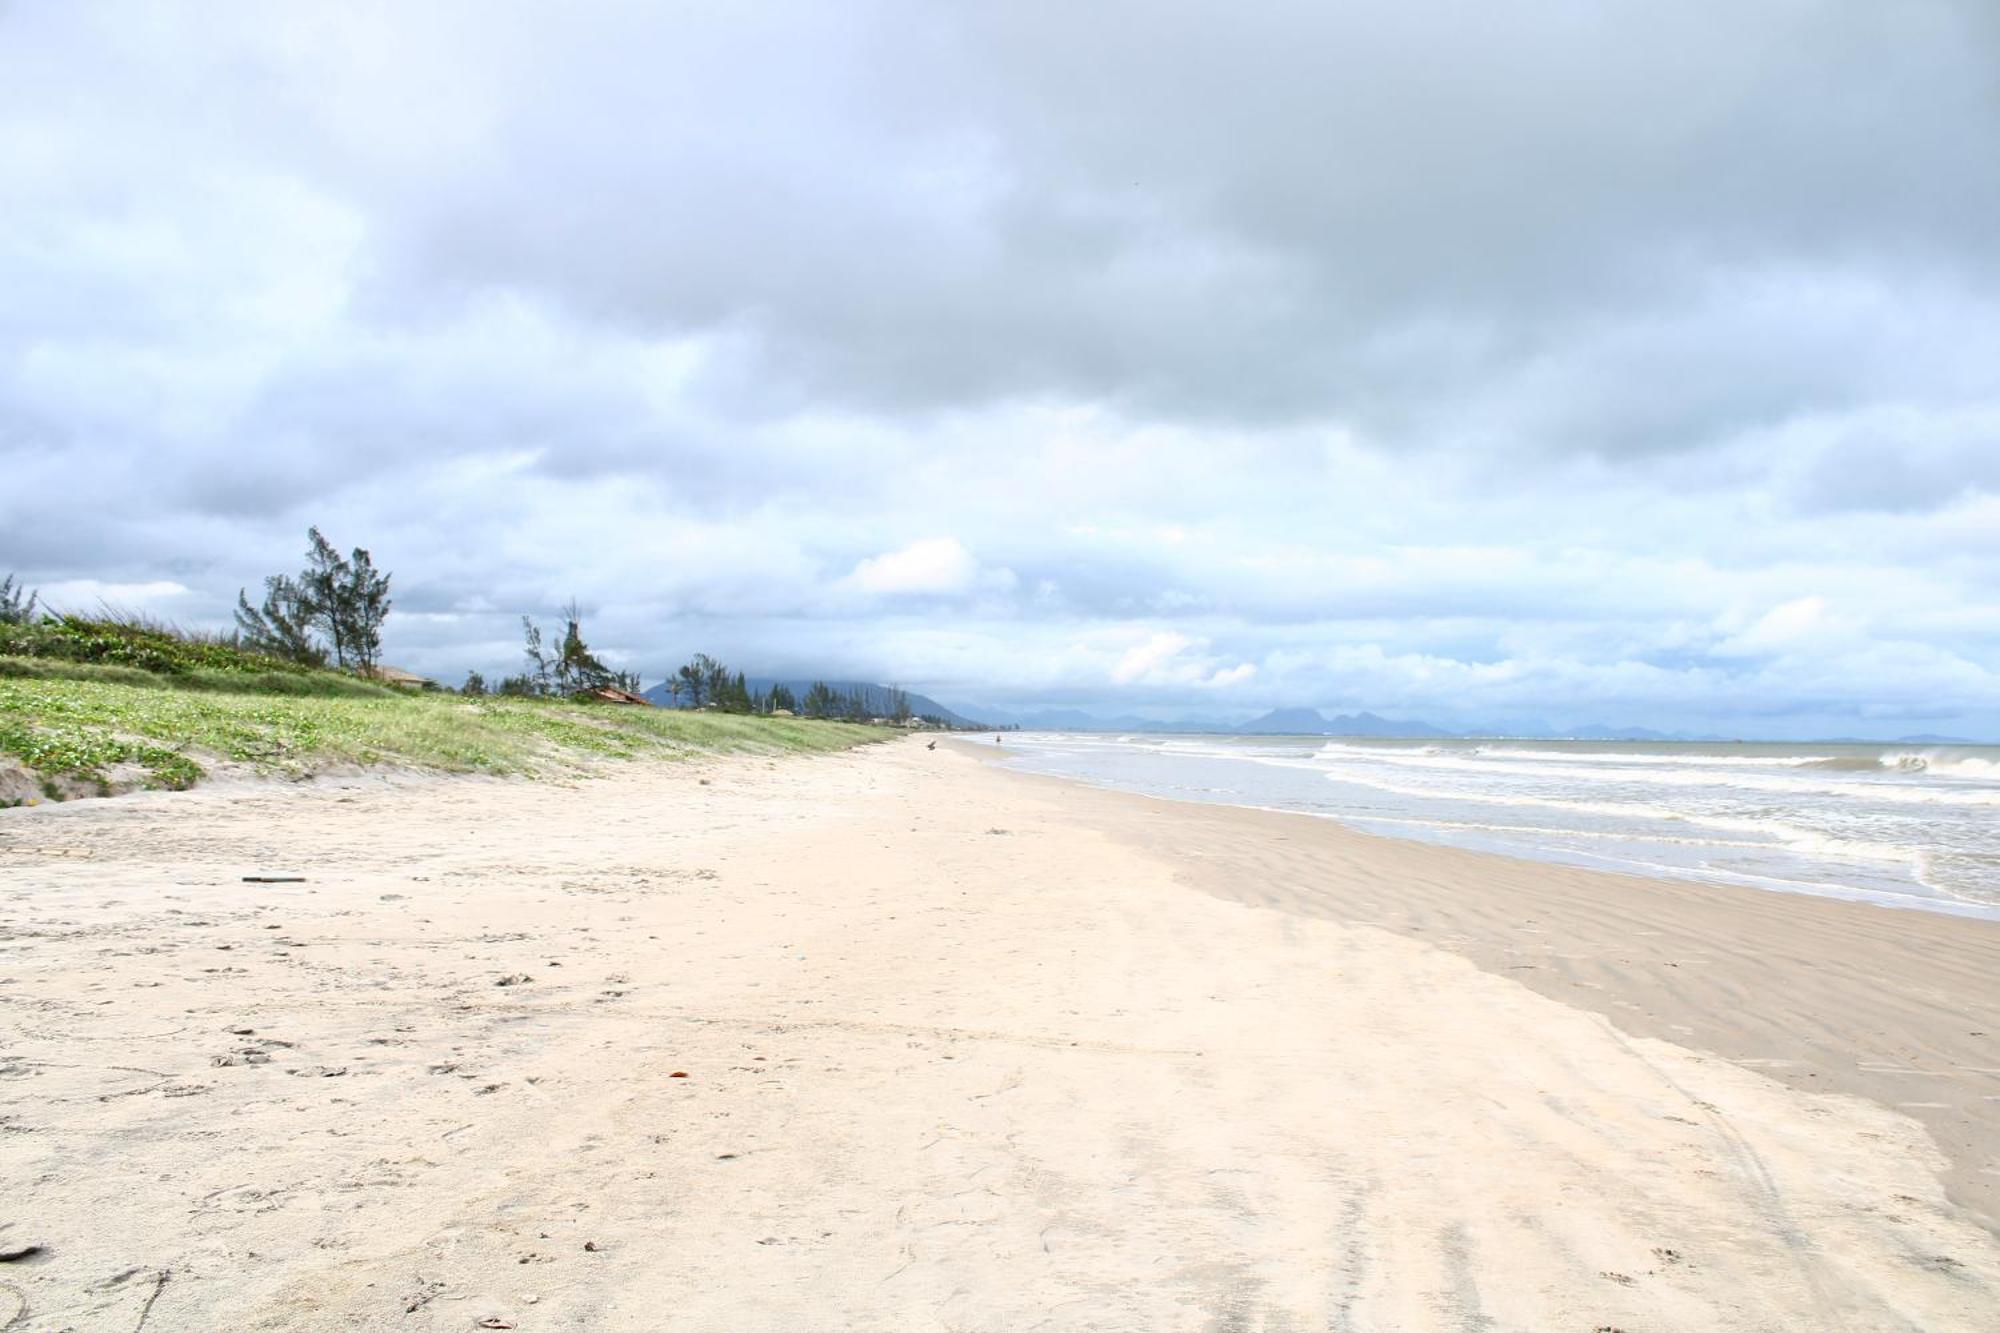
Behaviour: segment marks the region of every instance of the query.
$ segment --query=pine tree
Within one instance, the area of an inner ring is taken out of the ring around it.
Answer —
[[[243,642],[249,650],[309,666],[324,666],[328,653],[311,637],[316,614],[313,605],[297,581],[284,574],[266,578],[266,595],[261,608],[250,605],[245,590],[239,589],[239,604],[234,616]]]
[[[348,563],[315,526],[309,529],[308,562],[298,581],[302,594],[301,603],[308,611],[309,622],[324,632],[330,642],[335,665],[344,669],[350,660],[349,627],[352,621],[349,608],[351,571]]]
[[[24,625],[32,621],[38,606],[38,592],[30,592],[24,585],[17,583],[14,575],[10,574],[0,581],[0,624]]]
[[[689,699],[689,707],[699,709],[705,698],[713,700],[714,694],[713,683],[722,672],[722,666],[703,653],[697,653],[688,662],[677,669],[676,675]]]
[[[564,609],[565,633],[556,662],[556,673],[559,692],[569,694],[599,688],[611,682],[611,670],[589,650],[581,635],[581,615],[577,604],[573,598]]]
[[[356,546],[345,566],[346,578],[339,598],[350,654],[356,668],[364,675],[371,673],[379,662],[382,627],[391,606],[389,591],[390,575],[376,571],[369,550]]]
[[[522,678],[529,687],[521,692],[547,696],[553,688],[552,675],[554,665],[544,650],[542,630],[530,617],[523,615],[522,620],[524,639],[524,655],[528,664],[528,670]]]

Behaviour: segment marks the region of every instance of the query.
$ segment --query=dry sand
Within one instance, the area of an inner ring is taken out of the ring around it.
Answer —
[[[1959,1057],[1957,1008],[1991,1000],[1993,981],[1961,974],[1994,939],[1974,922],[1937,975],[1847,996],[1845,1028],[1823,1012],[1842,981],[1921,965],[1885,912],[1752,894],[1721,896],[1368,839],[1299,819],[1146,802],[1008,774],[965,754],[905,744],[821,759],[631,769],[568,787],[452,780],[197,792],[7,813],[0,824],[0,1250],[46,1249],[0,1268],[0,1326],[40,1329],[830,1329],[1993,1329],[2000,1306],[2000,1246],[1979,1222],[1971,1140],[1954,1148],[1960,1203],[1944,1193],[1945,1155],[1910,1108],[1812,1088],[1810,1062],[1854,1066],[1899,1039],[1912,1062]],[[1748,1067],[1692,1047],[1742,1056],[1799,1014],[1818,1014],[1783,1066]],[[1830,956],[1818,993],[1776,994]],[[304,874],[305,884],[244,884],[252,874]]]

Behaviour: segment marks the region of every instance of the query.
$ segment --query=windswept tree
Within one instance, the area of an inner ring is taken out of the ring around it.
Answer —
[[[30,591],[10,574],[0,581],[0,624],[26,625],[33,620],[38,606],[38,593]]]
[[[602,687],[612,682],[613,673],[588,647],[582,637],[580,609],[573,598],[563,610],[565,625],[563,641],[556,662],[558,688],[562,693],[569,694]]]
[[[524,656],[528,666],[523,678],[527,688],[521,692],[536,695],[546,695],[553,690],[554,663],[545,650],[541,628],[529,617],[524,614],[522,621],[524,640]]]
[[[702,708],[705,699],[712,700],[714,696],[714,683],[725,674],[721,664],[704,653],[698,653],[676,670],[675,678],[681,682],[690,708]]]
[[[345,622],[344,632],[349,641],[349,654],[354,666],[363,674],[371,673],[380,663],[382,628],[391,607],[389,593],[390,575],[377,570],[367,549],[355,547],[346,563],[347,579],[341,591],[341,615]]]
[[[315,610],[298,582],[286,575],[274,575],[265,579],[266,593],[261,607],[251,606],[244,591],[239,589],[239,604],[234,616],[242,643],[252,651],[310,666],[325,666],[328,652],[313,636]]]
[[[569,696],[612,685],[638,693],[639,680],[634,673],[614,671],[591,650],[583,637],[582,612],[573,598],[562,610],[563,629],[561,639],[553,649],[547,647],[542,628],[530,616],[523,616],[524,656],[528,664],[526,693],[545,696]]]
[[[379,666],[382,628],[392,604],[389,595],[391,576],[376,569],[369,551],[358,547],[345,557],[313,526],[308,533],[307,567],[297,576],[275,575],[265,579],[266,595],[260,607],[249,603],[246,590],[240,589],[236,617],[239,633],[251,649],[310,665],[324,665],[330,652],[335,665],[367,674]]]
[[[793,692],[782,682],[773,684],[766,701],[767,711],[785,710],[796,713],[799,707]]]
[[[462,695],[469,697],[480,697],[486,695],[488,691],[484,677],[477,669],[468,672],[466,679],[460,691]]]

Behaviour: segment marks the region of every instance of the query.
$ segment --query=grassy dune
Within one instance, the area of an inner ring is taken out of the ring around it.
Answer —
[[[396,692],[339,677],[298,681],[293,692],[228,687],[228,679],[158,676],[130,669],[0,658],[0,769],[17,767],[0,791],[5,802],[108,793],[138,787],[184,789],[225,765],[290,776],[346,765],[382,765],[450,772],[537,775],[581,772],[600,762],[732,752],[781,753],[840,749],[885,737],[879,729],[830,722],[692,713],[658,709]]]

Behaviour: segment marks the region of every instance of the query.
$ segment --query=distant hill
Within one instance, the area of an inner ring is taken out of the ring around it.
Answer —
[[[1375,737],[1446,737],[1453,734],[1420,721],[1384,718],[1369,712],[1327,718],[1314,708],[1287,708],[1276,710],[1232,728],[1237,734],[1358,736]]]
[[[1613,741],[1672,741],[1686,738],[1645,728],[1616,728],[1599,725],[1589,725],[1572,729],[1562,735],[1562,739]]]
[[[1102,717],[1074,709],[1055,709],[1016,714],[995,708],[979,710],[989,724],[1018,726],[1025,730],[1123,733],[1443,737],[1455,734],[1420,721],[1390,719],[1366,712],[1328,718],[1311,708],[1284,708],[1240,724],[1212,718],[1196,718],[1164,721],[1129,715]]]
[[[856,690],[862,691],[870,709],[877,715],[886,716],[892,708],[892,687],[877,683],[826,679],[825,684],[838,695],[843,697]],[[925,695],[905,690],[904,695],[911,712],[916,715],[940,717],[950,725],[976,729],[990,724],[960,714]],[[800,680],[757,677],[746,677],[746,685],[754,693],[767,694],[775,684],[784,684],[797,698],[802,698],[814,682],[809,679]],[[648,700],[661,707],[679,707],[664,683],[642,692]]]
[[[1051,709],[1022,714],[1011,713],[1004,710],[984,708],[977,710],[989,725],[1012,726],[1031,731],[1061,731],[1127,733],[1214,733],[1228,730],[1227,725],[1210,720],[1162,721],[1129,715],[1100,717],[1073,709]]]

